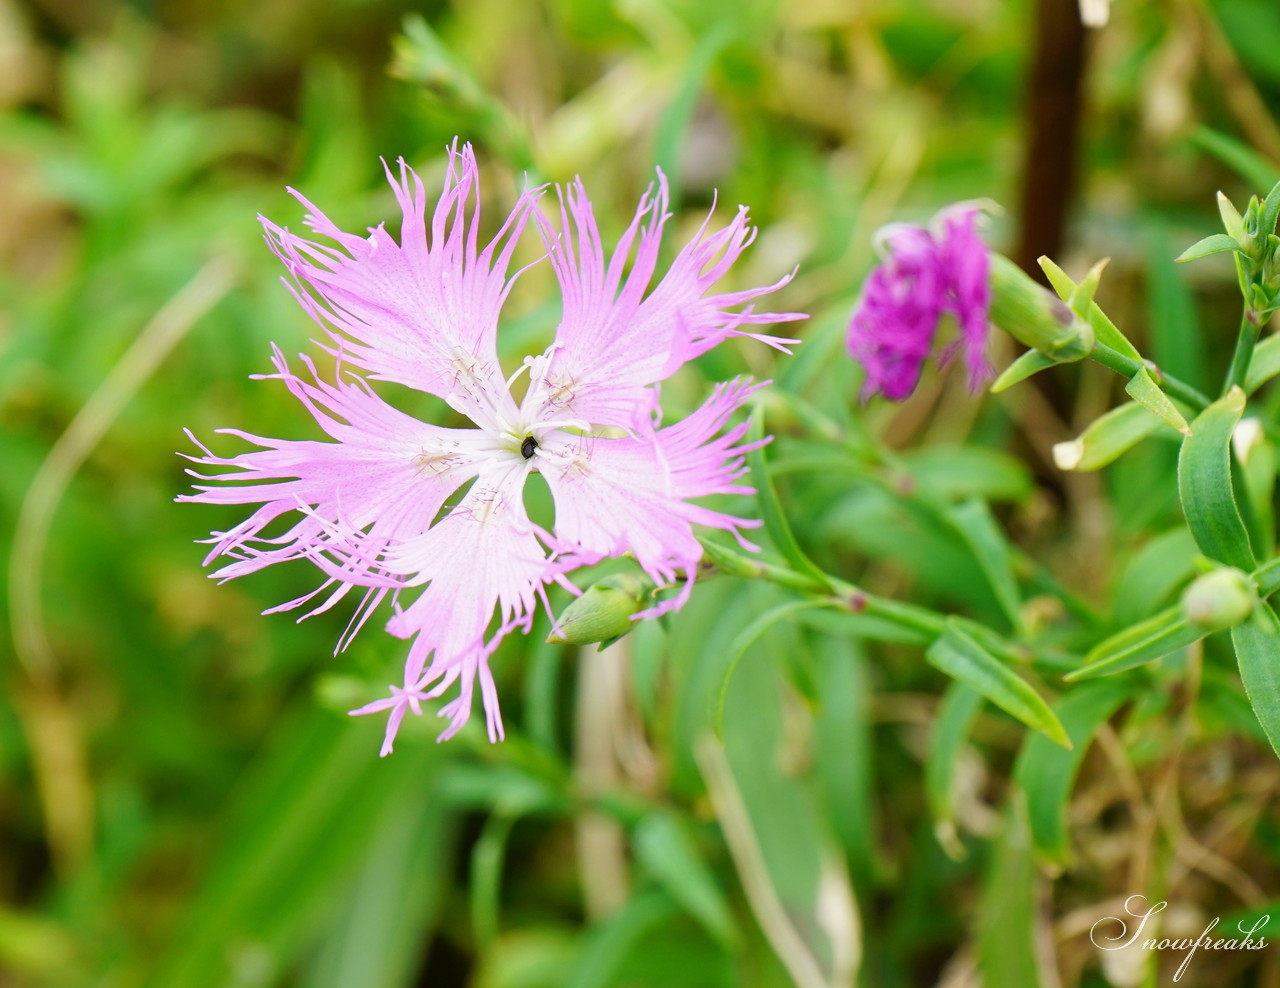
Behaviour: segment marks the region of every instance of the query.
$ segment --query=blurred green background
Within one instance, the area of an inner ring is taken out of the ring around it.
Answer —
[[[305,351],[315,330],[280,283],[254,214],[300,227],[292,184],[350,230],[396,218],[378,158],[406,157],[438,189],[445,145],[458,135],[478,146],[491,222],[523,182],[584,178],[607,236],[619,233],[659,164],[676,191],[668,257],[712,205],[749,204],[762,234],[729,281],[745,287],[800,272],[770,306],[812,313],[795,358],[729,345],[687,367],[663,392],[673,416],[735,372],[773,378],[813,414],[776,416],[775,475],[799,539],[828,570],[879,592],[999,621],[999,606],[963,546],[912,506],[912,485],[988,499],[1034,573],[1051,572],[1101,624],[1138,619],[1171,596],[1188,553],[1174,490],[1150,487],[1177,449],[1156,441],[1101,474],[1061,475],[1049,451],[1111,405],[1117,382],[1096,366],[991,399],[968,396],[959,373],[931,371],[910,403],[861,407],[842,335],[879,226],[895,218],[922,222],[950,200],[987,197],[1005,205],[991,238],[1021,260],[1049,250],[1073,274],[1110,255],[1100,301],[1158,362],[1194,384],[1218,381],[1239,317],[1229,262],[1174,269],[1173,256],[1217,225],[1212,193],[1265,192],[1280,160],[1280,10],[1269,0],[1119,4],[1107,26],[1078,39],[1075,4],[946,0],[463,0],[415,5],[390,0],[0,3],[0,539],[6,607],[0,652],[0,986],[486,986],[871,986],[1155,983],[1155,967],[1122,970],[1088,944],[1088,927],[1134,891],[1170,899],[1193,937],[1210,918],[1262,907],[1280,895],[1279,771],[1226,664],[1207,657],[1197,716],[1186,717],[1176,674],[1159,681],[1087,754],[1066,816],[1075,853],[1065,873],[1038,868],[1019,829],[1013,767],[1024,733],[1004,715],[965,704],[911,644],[879,645],[812,615],[742,638],[784,596],[775,588],[714,579],[672,621],[646,624],[608,653],[541,646],[546,620],[494,659],[509,740],[490,747],[479,724],[440,747],[434,717],[406,723],[393,758],[376,758],[383,725],[344,712],[384,692],[406,647],[371,624],[343,655],[331,655],[348,615],[258,616],[317,582],[306,567],[278,568],[220,587],[207,580],[195,540],[241,516],[173,501],[186,487],[183,427],[228,451],[216,427],[311,439],[316,427],[278,384],[248,380],[268,369],[269,344]],[[513,298],[502,346],[513,360],[543,347],[557,318],[546,270],[534,269]],[[834,461],[816,422],[902,451],[904,472],[885,484]],[[1192,962],[1196,985],[1280,985],[1280,948]],[[724,667],[743,654],[725,700],[723,747],[709,734]]]

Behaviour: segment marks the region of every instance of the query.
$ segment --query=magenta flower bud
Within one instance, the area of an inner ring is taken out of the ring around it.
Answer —
[[[875,241],[886,257],[868,276],[848,329],[847,349],[866,371],[862,398],[879,393],[894,401],[906,399],[916,388],[925,360],[934,354],[936,332],[943,313],[955,317],[961,339],[940,356],[945,360],[962,350],[971,390],[977,390],[993,373],[985,355],[991,299],[988,249],[976,232],[978,208],[961,203],[940,212],[934,219],[935,232],[907,224],[894,224],[879,231]]]

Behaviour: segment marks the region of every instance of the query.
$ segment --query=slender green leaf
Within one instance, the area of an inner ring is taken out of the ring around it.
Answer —
[[[1242,481],[1248,510],[1243,517],[1250,529],[1252,543],[1269,554],[1275,543],[1275,520],[1272,508],[1277,476],[1277,452],[1275,444],[1267,438],[1258,420],[1246,420],[1247,424],[1257,426],[1250,441],[1240,444],[1238,434],[1234,446],[1240,458],[1240,470],[1236,476]]]
[[[227,944],[249,944],[268,960],[285,956],[318,922],[317,910],[353,880],[390,808],[411,792],[416,799],[424,787],[433,787],[439,761],[432,751],[405,745],[406,750],[380,763],[370,763],[370,734],[317,709],[302,721],[282,726],[275,750],[266,755],[237,794],[239,804],[233,827],[224,837],[188,913],[182,934],[175,938],[152,983],[157,988],[200,988],[233,983]]]
[[[919,488],[934,492],[939,498],[959,500],[976,496],[992,501],[1023,501],[1035,491],[1036,485],[1025,462],[1010,454],[993,448],[970,446],[936,445],[911,450],[903,454],[902,461]]]
[[[823,586],[830,588],[830,581],[826,574],[813,563],[799,547],[780,503],[768,472],[762,448],[757,448],[748,453],[748,461],[764,528],[776,548],[795,570],[813,579]],[[763,412],[757,408],[747,434],[749,442],[756,442],[764,438]]]
[[[1193,433],[1183,443],[1178,469],[1179,491],[1185,516],[1201,551],[1212,558],[1247,571],[1254,569],[1255,560],[1249,537],[1234,495],[1231,474],[1231,434],[1243,413],[1245,393],[1237,387],[1213,404],[1196,418],[1192,426]]]
[[[1214,234],[1204,238],[1187,248],[1176,258],[1176,262],[1188,262],[1219,253],[1230,251],[1236,251],[1240,249],[1237,241],[1226,234]]]
[[[960,505],[950,508],[948,514],[953,525],[971,551],[987,579],[1000,606],[1013,628],[1021,626],[1022,597],[1013,568],[1013,559],[1009,544],[985,501],[979,498],[973,498]]]
[[[971,726],[983,702],[982,695],[960,682],[953,682],[945,692],[935,719],[926,762],[925,781],[926,798],[934,821],[934,829],[939,842],[951,857],[958,858],[964,852],[955,832],[955,771]]]
[[[1131,557],[1115,582],[1112,595],[1114,602],[1113,618],[1116,625],[1123,627],[1138,623],[1168,601],[1173,592],[1194,575],[1198,551],[1195,541],[1184,525],[1153,537]]]
[[[720,21],[703,35],[685,61],[679,88],[670,100],[658,122],[655,137],[654,159],[668,179],[671,209],[676,212],[679,208],[683,179],[679,166],[681,149],[687,144],[686,136],[701,92],[716,58],[733,36],[733,26],[727,21]]]
[[[480,835],[472,849],[471,858],[470,897],[472,928],[476,941],[482,951],[489,949],[498,934],[500,889],[506,846],[516,816],[503,812],[495,812],[489,816]]]
[[[1068,681],[1074,681],[1119,673],[1155,660],[1191,644],[1205,636],[1205,630],[1191,625],[1180,605],[1176,605],[1105,640],[1087,654],[1083,666],[1068,673],[1064,678]]]
[[[1181,433],[1188,435],[1191,431],[1185,419],[1167,395],[1161,390],[1148,370],[1144,367],[1138,371],[1126,385],[1125,390],[1136,401]]]
[[[1057,365],[1059,362],[1038,350],[1032,349],[1022,354],[1000,374],[990,387],[991,393],[1000,393],[1028,378],[1038,372]]]
[[[811,647],[819,662],[820,701],[815,720],[814,759],[835,837],[840,840],[855,888],[869,887],[877,861],[875,849],[875,805],[873,788],[874,756],[871,702],[872,691],[868,658],[859,642],[846,637],[823,635],[813,638]],[[816,617],[827,612],[809,612],[801,621]]]
[[[1260,597],[1264,599],[1280,589],[1280,557],[1269,561],[1258,568],[1251,576],[1258,590]]]
[[[1280,373],[1280,333],[1265,338],[1256,345],[1249,366],[1244,386],[1246,393],[1251,394],[1256,391],[1266,382]]]
[[[1088,426],[1077,439],[1057,444],[1053,448],[1054,462],[1060,469],[1084,472],[1097,470],[1111,463],[1143,439],[1159,430],[1162,422],[1147,408],[1135,401],[1111,409]]]
[[[1106,680],[1082,686],[1067,693],[1054,707],[1074,747],[1069,751],[1050,743],[1041,735],[1028,735],[1016,763],[1013,775],[1027,797],[1028,820],[1032,841],[1037,852],[1057,865],[1066,866],[1069,856],[1066,821],[1066,809],[1075,777],[1090,741],[1097,730],[1138,687],[1132,682]]]
[[[1207,373],[1210,363],[1206,358],[1204,337],[1194,293],[1176,265],[1168,260],[1172,250],[1172,232],[1161,214],[1153,211],[1144,216],[1147,280],[1146,305],[1153,358],[1162,371],[1196,388],[1207,387]]]
[[[1191,141],[1232,169],[1255,189],[1270,189],[1276,181],[1277,165],[1236,139],[1220,132],[1201,126],[1190,135]]]
[[[363,865],[351,891],[345,897],[302,983],[303,988],[345,988],[356,983],[365,988],[400,988],[411,980],[429,940],[432,918],[445,894],[453,862],[441,849],[452,846],[450,813],[436,798],[433,786],[406,787],[389,810],[384,828],[369,840]]]
[[[1013,806],[1006,814],[1004,828],[994,847],[985,878],[978,918],[978,954],[979,968],[985,985],[1036,988],[1050,984],[1040,969],[1038,945],[1041,937],[1038,927],[1040,912],[1036,883],[1038,879],[1025,821]]]
[[[793,600],[777,605],[759,616],[744,628],[734,639],[729,649],[729,659],[717,691],[712,720],[717,737],[722,737],[725,705],[730,683],[741,659],[756,640],[779,621],[798,611],[832,606],[831,601],[815,600]]]
[[[937,668],[970,687],[1026,725],[1044,733],[1054,741],[1068,748],[1070,743],[1060,723],[1048,705],[1032,686],[984,647],[954,619],[949,618],[945,633],[926,651],[926,659]]]
[[[677,907],[665,892],[654,889],[634,895],[604,922],[594,928],[565,988],[603,988],[615,984],[618,972],[639,942],[677,913]]]
[[[664,887],[668,893],[726,949],[732,949],[739,939],[730,908],[715,877],[699,853],[691,836],[679,818],[672,813],[654,812],[644,817],[636,827],[632,838],[637,857]]]
[[[1246,695],[1274,750],[1280,756],[1280,623],[1270,605],[1264,602],[1260,605],[1251,619],[1232,629],[1232,639]]]
[[[1090,302],[1087,311],[1083,314],[1093,329],[1098,342],[1136,360],[1142,360],[1141,355],[1131,342],[1120,331],[1095,302]],[[1064,301],[1070,300],[1078,286],[1057,264],[1047,257],[1042,256],[1038,260],[1041,267],[1054,289]]]

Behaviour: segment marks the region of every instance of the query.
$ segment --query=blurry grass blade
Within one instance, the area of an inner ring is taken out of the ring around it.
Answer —
[[[180,931],[152,984],[157,988],[219,988],[235,981],[231,969],[239,955],[226,949],[232,943],[261,955],[265,963],[280,966],[316,926],[320,907],[342,895],[358,862],[366,859],[388,813],[400,802],[434,796],[433,778],[439,761],[432,746],[377,763],[374,735],[324,711],[310,710],[302,721],[283,723],[276,733],[276,742],[238,794],[233,826],[221,839]]]
[[[814,756],[832,827],[842,846],[855,887],[869,887],[875,867],[875,823],[873,738],[870,707],[871,687],[867,656],[858,642],[826,634],[815,640],[812,649],[819,661],[820,702],[815,723]]]
[[[1243,684],[1250,703],[1275,752],[1280,756],[1280,622],[1269,604],[1261,603],[1250,620],[1233,628],[1231,634]]]
[[[903,454],[901,460],[920,489],[926,489],[945,500],[961,500],[975,496],[991,501],[1024,501],[1036,490],[1036,485],[1025,462],[1007,452],[988,447],[949,445],[933,445],[912,450]]]
[[[470,903],[473,935],[482,954],[491,948],[498,933],[499,924],[500,894],[504,858],[508,839],[516,817],[504,812],[496,812],[490,815],[472,849],[470,877]]]
[[[1276,183],[1277,165],[1233,137],[1201,125],[1190,136],[1190,141],[1233,170],[1255,189],[1270,189]]]
[[[703,733],[695,743],[695,755],[751,908],[768,940],[798,988],[828,988],[821,964],[785,906],[772,879],[764,850],[754,829],[751,817],[726,753],[712,736]]]
[[[1069,682],[1122,672],[1154,660],[1193,643],[1206,635],[1206,631],[1191,625],[1180,603],[1107,639],[1090,651],[1085,658],[1085,665],[1067,674],[1064,678]]]
[[[1135,401],[1111,409],[1092,423],[1074,440],[1056,444],[1053,448],[1053,457],[1058,469],[1081,472],[1095,471],[1113,462],[1143,439],[1158,431],[1161,421],[1143,405]]]
[[[1058,365],[1057,361],[1038,350],[1032,349],[1022,354],[1000,374],[990,387],[991,393],[1000,393],[1040,371]]]
[[[822,586],[830,588],[830,581],[826,574],[808,559],[797,543],[782,508],[767,469],[763,449],[757,448],[748,453],[748,461],[764,528],[775,547],[795,570],[814,579]],[[764,438],[763,412],[758,408],[753,415],[747,438],[749,442],[756,442]]]
[[[1250,363],[1244,386],[1246,393],[1251,394],[1256,391],[1265,383],[1280,373],[1280,333],[1266,337],[1256,345]]]
[[[1070,748],[1070,742],[1057,718],[1044,700],[1031,685],[985,648],[953,618],[947,620],[946,632],[925,652],[930,663],[948,675],[970,687],[1020,721],[1033,729],[1044,733],[1058,744]]]
[[[1185,517],[1201,551],[1212,558],[1247,571],[1254,569],[1255,560],[1249,537],[1236,502],[1231,475],[1231,437],[1245,406],[1245,394],[1240,388],[1233,388],[1228,394],[1214,403],[1197,417],[1192,425],[1193,433],[1183,441],[1178,470],[1179,490]]]
[[[560,646],[547,644],[539,635],[530,644],[524,679],[524,694],[526,729],[531,741],[552,752],[559,750],[557,727],[558,686],[560,679],[560,669],[567,650]]]
[[[452,847],[450,814],[435,798],[432,786],[422,785],[407,789],[387,810],[385,823],[369,843],[368,854],[353,886],[321,941],[301,988],[345,988],[357,984],[364,988],[399,988],[410,981],[431,938],[432,918],[439,908],[449,881],[452,860],[445,849]]]
[[[618,983],[618,975],[628,956],[641,941],[677,913],[677,907],[664,892],[653,890],[634,895],[604,922],[593,928],[571,977],[565,984],[565,988],[604,988]]]
[[[718,738],[723,736],[724,711],[730,684],[738,665],[748,649],[767,631],[779,621],[798,611],[833,606],[831,601],[793,600],[777,605],[756,618],[735,637],[729,649],[729,658],[718,688],[712,718],[715,733]]]
[[[925,776],[925,794],[934,822],[934,830],[939,842],[951,858],[958,859],[965,853],[955,829],[955,773],[971,727],[983,701],[982,695],[960,682],[953,682],[945,692],[934,722],[927,756]]]
[[[679,156],[683,147],[687,145],[686,137],[700,94],[716,58],[733,36],[733,25],[728,19],[719,22],[699,39],[694,49],[687,57],[679,87],[660,118],[656,129],[654,157],[657,165],[668,177],[671,210],[678,213],[681,199],[682,181]]]
[[[1189,435],[1191,431],[1185,419],[1165,393],[1161,390],[1148,370],[1144,367],[1137,372],[1126,385],[1125,390],[1132,398],[1182,434]]]
[[[949,510],[950,519],[984,573],[1001,608],[1012,627],[1019,628],[1021,621],[1022,597],[1013,568],[1012,555],[1007,541],[988,505],[981,498],[973,498]]]
[[[1153,537],[1132,556],[1116,581],[1113,591],[1114,609],[1113,617],[1116,626],[1127,626],[1140,622],[1168,600],[1174,590],[1195,574],[1194,560],[1199,556],[1195,541],[1184,525]]]
[[[646,815],[634,829],[633,842],[637,857],[662,884],[670,895],[726,949],[731,951],[738,940],[738,934],[733,922],[731,910],[715,877],[700,855],[684,824],[672,813],[658,811]]]
[[[1066,812],[1074,781],[1084,755],[1095,732],[1138,687],[1132,682],[1105,680],[1082,686],[1067,693],[1054,708],[1074,746],[1071,750],[1065,750],[1050,743],[1041,735],[1028,736],[1018,757],[1014,770],[1014,777],[1026,796],[1030,834],[1036,851],[1056,865],[1066,867],[1069,857],[1067,837]]]
[[[455,55],[421,14],[409,14],[404,18],[403,33],[394,38],[392,62],[388,71],[392,76],[417,83],[438,99],[463,111],[472,121],[473,139],[483,138],[502,153],[514,167],[530,173],[531,181],[535,181],[538,172],[527,130],[505,104],[485,90],[468,67]]]
[[[984,985],[1024,988],[1039,988],[1055,983],[1044,977],[1040,968],[1038,943],[1043,939],[1039,929],[1041,910],[1037,886],[1038,879],[1025,821],[1014,803],[1006,812],[1003,831],[994,843],[993,853],[988,863],[977,919],[977,940],[979,968]]]

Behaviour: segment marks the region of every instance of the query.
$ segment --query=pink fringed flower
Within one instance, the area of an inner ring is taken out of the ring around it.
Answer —
[[[977,390],[992,372],[985,356],[990,302],[988,250],[976,231],[979,208],[962,204],[944,210],[934,218],[934,232],[909,224],[893,224],[881,230],[876,239],[886,258],[870,273],[848,328],[847,350],[866,369],[863,398],[879,393],[892,400],[904,400],[915,390],[925,360],[932,354],[938,322],[945,312],[955,317],[961,338],[943,357],[947,358],[959,347],[963,352],[971,389]]]
[[[342,649],[389,594],[395,608],[386,628],[411,642],[401,687],[352,713],[390,712],[382,754],[388,754],[403,716],[458,684],[458,695],[441,709],[449,738],[468,720],[478,679],[491,741],[504,735],[488,658],[507,632],[528,628],[549,582],[575,589],[565,575],[576,567],[628,552],[661,585],[683,578],[681,593],[638,618],[679,607],[689,595],[701,549],[691,529],[695,523],[734,533],[759,524],[693,504],[693,499],[716,493],[741,493],[743,425],[720,434],[730,417],[759,385],[736,381],[718,386],[703,406],[681,422],[662,427],[656,385],[687,361],[731,336],[750,336],[785,352],[792,341],[745,328],[803,318],[797,313],[756,314],[748,303],[788,282],[721,295],[710,291],[755,237],[744,208],[720,231],[703,226],[652,288],[667,205],[666,180],[643,198],[631,223],[607,260],[586,193],[579,181],[561,196],[560,233],[535,208],[542,190],[525,191],[491,243],[478,245],[479,180],[471,147],[454,145],[442,194],[428,223],[424,184],[402,161],[398,177],[387,171],[403,214],[399,243],[379,225],[366,238],[343,232],[305,198],[306,224],[339,247],[304,239],[262,218],[268,242],[294,279],[289,286],[305,310],[326,330],[339,372],[330,384],[305,357],[306,378],[294,374],[277,348],[274,374],[309,411],[332,441],[277,440],[226,429],[259,449],[223,458],[204,448],[194,461],[217,470],[184,501],[258,505],[244,522],[213,537],[208,561],[222,554],[232,560],[211,575],[224,580],[292,559],[310,560],[327,578],[315,592],[271,610],[293,609],[328,591],[308,616],[328,609],[358,586],[364,597],[338,647]],[[552,346],[505,377],[499,365],[496,338],[500,310],[516,275],[507,276],[512,251],[533,216],[563,293],[563,314]],[[444,428],[419,421],[387,404],[352,368],[438,396],[470,420],[474,428]],[[523,504],[524,481],[534,471],[543,473],[555,501],[555,526],[550,532],[531,521]],[[510,387],[526,370],[531,377],[519,404]],[[266,535],[267,526],[285,516],[292,524],[279,535]]]

